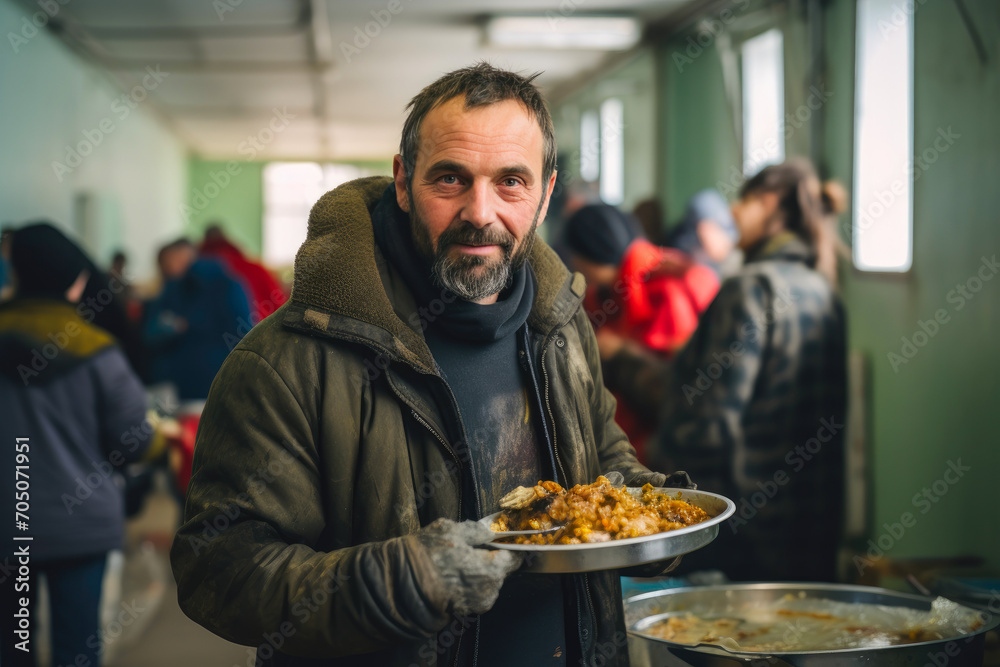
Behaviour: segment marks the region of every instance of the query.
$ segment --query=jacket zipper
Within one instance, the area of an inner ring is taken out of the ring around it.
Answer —
[[[459,422],[462,428],[464,438],[464,428],[453,392],[445,380],[436,374],[429,373],[410,362],[397,356],[387,349],[368,340],[355,336],[342,334],[337,336],[329,336],[330,338],[344,340],[358,344],[390,359],[394,359],[408,366],[420,374],[440,378],[448,392],[455,414],[459,416]],[[418,422],[425,426],[445,448],[454,460],[461,476],[462,470],[461,462],[451,445],[425,420],[411,406],[411,412]],[[472,481],[476,509],[480,517],[482,514],[478,494],[478,485],[473,474]],[[459,514],[458,519],[460,522],[462,515],[461,510],[462,502],[460,489],[459,498]],[[396,395],[405,405],[410,406],[403,396],[393,390]]]
[[[543,346],[539,361],[543,376],[543,391],[546,409],[548,414],[550,424],[552,424],[552,443],[553,453],[560,472],[566,485],[569,486],[570,480],[566,473],[558,453],[557,440],[554,417],[550,401],[549,393],[550,386],[548,373],[545,364],[545,358],[550,345],[558,334],[552,334],[546,340]]]
[[[589,575],[583,572],[582,576],[586,593],[586,601],[589,615],[591,619],[591,638],[592,642],[596,643],[597,625],[596,615],[594,611],[593,597],[592,597],[589,585]]]
[[[462,466],[458,457],[442,436],[424,419],[411,407],[411,413],[415,420],[426,428],[439,441],[454,460],[457,469],[461,473]],[[460,489],[458,496],[458,520],[461,521],[462,515],[462,494]]]

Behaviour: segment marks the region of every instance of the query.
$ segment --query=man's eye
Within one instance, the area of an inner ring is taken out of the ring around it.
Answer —
[[[503,180],[503,184],[508,187],[516,187],[521,182],[515,178],[508,178]]]
[[[441,182],[445,184],[458,184],[458,177],[454,175],[446,175],[441,177]]]

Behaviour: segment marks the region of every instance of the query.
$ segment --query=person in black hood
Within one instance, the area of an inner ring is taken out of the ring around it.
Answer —
[[[0,436],[14,448],[0,460],[0,506],[7,517],[24,509],[19,525],[11,518],[0,531],[2,567],[27,565],[27,578],[0,577],[0,665],[16,667],[34,664],[34,638],[30,640],[30,652],[19,650],[15,613],[24,606],[34,619],[38,572],[46,574],[52,613],[53,664],[81,664],[80,657],[99,665],[99,614],[102,582],[108,551],[121,548],[124,536],[124,510],[117,469],[126,462],[139,459],[148,449],[154,432],[146,420],[145,395],[116,338],[94,324],[85,304],[80,303],[90,276],[90,259],[69,239],[52,225],[41,223],[15,231],[11,240],[11,262],[17,287],[14,298],[0,306]]]

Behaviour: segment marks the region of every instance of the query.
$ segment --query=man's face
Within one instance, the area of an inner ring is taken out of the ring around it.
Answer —
[[[428,113],[420,126],[420,146],[409,191],[401,157],[395,156],[393,169],[398,203],[410,216],[417,250],[433,262],[435,279],[442,285],[466,300],[492,304],[514,271],[523,263],[531,244],[535,227],[544,217],[556,174],[543,183],[543,135],[537,122],[520,102],[512,100],[466,110],[462,96],[445,102]]]

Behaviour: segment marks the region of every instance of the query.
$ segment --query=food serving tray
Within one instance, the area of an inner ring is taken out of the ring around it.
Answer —
[[[723,496],[703,491],[671,488],[656,488],[655,491],[685,501],[706,511],[712,518],[701,523],[674,530],[646,536],[603,542],[572,545],[543,545],[490,542],[487,547],[526,553],[525,561],[520,571],[539,573],[571,573],[623,568],[667,559],[694,551],[707,545],[717,537],[720,524],[735,512],[735,504]],[[488,527],[503,512],[497,512],[479,520]],[[641,496],[641,488],[627,487],[628,492],[637,498]]]

